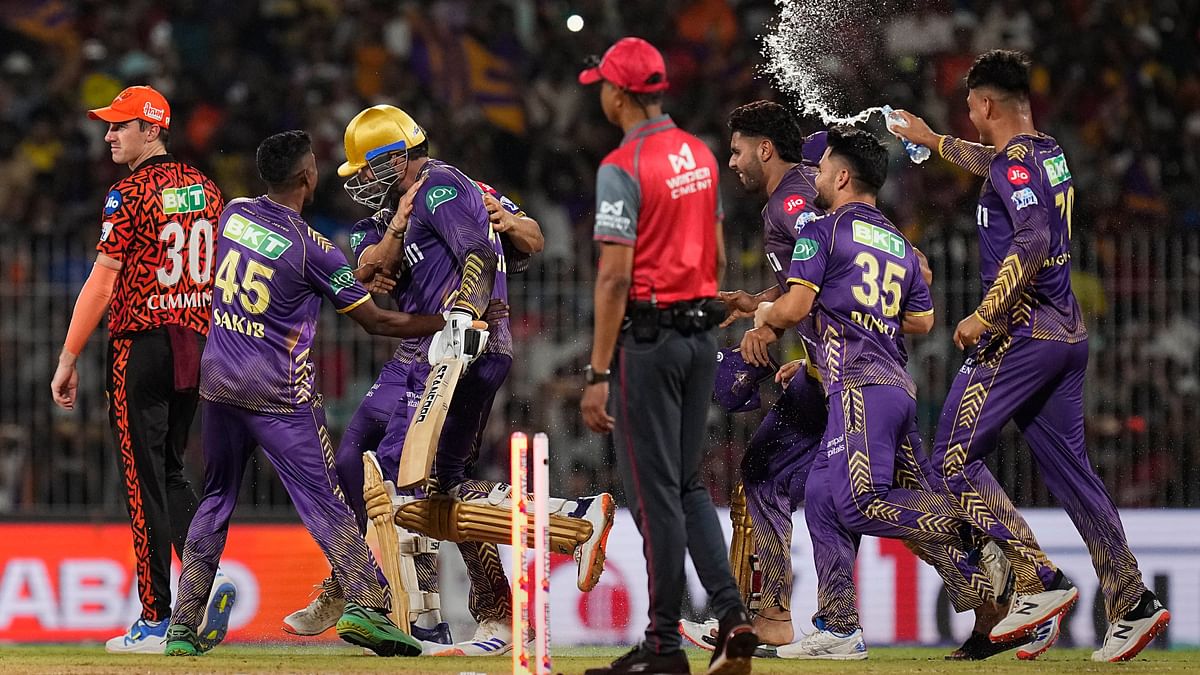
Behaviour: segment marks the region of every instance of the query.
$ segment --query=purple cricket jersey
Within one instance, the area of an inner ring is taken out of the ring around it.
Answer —
[[[978,311],[979,316],[997,333],[1075,343],[1087,338],[1086,328],[1070,284],[1070,240],[1074,195],[1073,180],[1062,149],[1051,136],[1022,134],[1015,137],[992,158],[988,176],[983,185],[977,211],[981,279],[986,295]]]
[[[911,244],[877,208],[860,202],[850,202],[806,227],[794,246],[788,283],[805,285],[818,293],[813,310],[822,346],[821,357],[817,359],[827,396],[845,389],[883,383],[902,388],[915,398],[915,385],[906,370],[907,356],[901,327],[905,315],[916,316],[932,314],[933,307],[929,289],[921,275],[918,260]]]
[[[222,213],[217,240],[212,322],[201,365],[200,394],[204,399],[261,412],[288,413],[310,406],[317,397],[311,353],[322,297],[328,298],[342,314],[369,300],[369,293],[356,279],[342,251],[323,235],[311,228],[298,212],[263,197],[231,200]]]
[[[768,262],[782,290],[786,293],[788,286],[788,272],[796,240],[809,225],[825,213],[815,205],[817,191],[815,185],[816,167],[798,164],[785,174],[762,210],[764,229],[764,246]],[[819,353],[819,343],[814,319],[811,315],[797,325],[796,329],[803,341],[810,364],[810,372],[816,373],[811,363]]]
[[[405,238],[403,272],[391,296],[402,311],[413,311],[412,307],[424,307],[427,314],[441,313],[465,302],[455,294],[461,285],[468,252],[485,245],[497,255],[497,264],[489,296],[483,300],[481,309],[474,307],[478,299],[468,300],[474,314],[480,315],[492,298],[508,302],[507,283],[508,264],[512,262],[518,273],[527,264],[528,255],[516,251],[504,236],[493,231],[481,195],[486,191],[497,197],[505,209],[519,216],[526,215],[517,205],[486,184],[471,179],[451,165],[431,158],[421,169],[428,177],[416,197]],[[367,247],[381,242],[394,212],[390,209],[384,209],[358,222],[352,229],[350,242],[356,258],[360,258]],[[489,337],[483,353],[512,354],[512,338],[508,317],[489,324]],[[425,359],[432,337],[402,339],[392,358],[403,363]]]

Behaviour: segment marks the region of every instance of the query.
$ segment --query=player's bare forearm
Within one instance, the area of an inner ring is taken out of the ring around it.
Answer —
[[[523,253],[530,254],[540,253],[544,248],[544,237],[539,224],[536,220],[528,216],[518,216],[514,214],[509,214],[509,227],[503,231],[510,239],[514,247]]]
[[[996,152],[994,146],[986,146],[947,135],[943,135],[939,137],[936,147],[939,153],[946,160],[977,176],[984,177],[988,175],[990,164]]]
[[[1002,323],[1017,303],[1042,267],[1048,257],[1051,239],[1050,232],[1044,218],[1019,221],[1013,240],[994,280],[976,312],[979,318],[989,327]]]
[[[765,324],[776,329],[788,329],[796,325],[810,314],[817,294],[810,288],[800,284],[792,284],[786,293],[773,302],[765,317]]]
[[[403,232],[397,232],[390,227],[385,232],[381,241],[365,248],[359,258],[360,265],[367,263],[377,263],[377,272],[381,274],[395,278],[403,268],[403,258],[404,237]]]
[[[462,279],[457,298],[452,311],[462,311],[467,312],[477,319],[483,316],[491,299],[498,262],[498,255],[490,248],[481,246],[468,252],[464,260]]]
[[[439,315],[422,315],[391,311],[381,309],[369,298],[347,314],[370,334],[398,338],[411,338],[432,335],[445,327],[445,319]]]
[[[594,312],[593,343],[590,364],[594,370],[605,371],[609,369],[626,309],[632,274],[633,247],[614,244],[604,244],[600,255],[596,286],[594,292]]]

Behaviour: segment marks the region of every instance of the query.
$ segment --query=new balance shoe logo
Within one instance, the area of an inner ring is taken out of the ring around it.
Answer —
[[[1037,603],[1030,602],[1022,600],[1021,603],[1021,608],[1014,610],[1014,613],[1027,615],[1031,615],[1031,610],[1035,609],[1038,607]]]
[[[1118,624],[1112,635],[1114,639],[1127,639],[1134,626],[1127,624]]]
[[[668,159],[672,168],[673,172],[677,174],[685,170],[689,171],[696,168],[696,162],[693,154],[688,144],[684,143],[681,147],[678,155],[674,154],[668,154]]]

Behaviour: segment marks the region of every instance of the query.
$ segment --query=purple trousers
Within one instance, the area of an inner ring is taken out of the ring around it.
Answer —
[[[789,609],[793,584],[793,573],[791,555],[792,515],[804,501],[806,481],[826,426],[826,407],[824,393],[820,383],[802,372],[797,374],[766,415],[747,447],[741,463],[742,479],[751,520],[756,555],[760,566],[762,582],[761,594],[762,606]]]
[[[1089,550],[1105,596],[1107,617],[1111,623],[1133,609],[1146,589],[1135,558],[1128,545],[1118,511],[1087,456],[1084,434],[1083,388],[1088,352],[1086,340],[1075,344],[1028,338],[1013,338],[983,343],[961,368],[949,392],[940,417],[932,462],[942,487],[957,503],[963,516],[994,539],[1011,562],[1021,593],[1037,593],[1054,579],[1055,569],[1040,547],[1029,527],[983,461],[995,447],[1000,430],[1013,419],[1028,443],[1046,485],[1068,513]]]
[[[319,401],[313,406],[290,413],[264,413],[213,402],[204,402],[201,425],[205,460],[204,495],[187,534],[173,622],[196,629],[199,625],[223,549],[247,463],[256,446],[260,446],[277,473],[304,524],[330,563],[334,578],[346,600],[386,612],[391,603],[376,577],[376,564],[341,493],[334,466],[334,450],[326,428],[324,411]]]
[[[857,549],[862,534],[901,539],[912,552],[937,570],[956,612],[974,609],[996,594],[985,574],[968,560],[964,544],[970,526],[956,517],[953,504],[930,486],[933,472],[916,431],[914,401],[900,387],[872,386],[838,392],[829,398],[829,421],[823,449],[818,451],[805,488],[805,511],[818,579],[817,615],[834,631],[847,632],[860,628],[853,575]]]
[[[349,423],[336,452],[337,475],[362,532],[366,532],[366,513],[362,494],[363,478],[362,453],[375,450],[385,478],[396,476],[412,410],[418,406],[431,367],[424,361],[405,363],[392,360],[386,364]],[[506,378],[511,365],[511,356],[485,353],[472,363],[458,384],[443,429],[434,463],[434,475],[441,490],[463,484],[478,455],[480,440],[496,394]],[[495,544],[462,541],[458,546],[471,579],[470,612],[477,622],[504,619],[510,612],[508,584]],[[421,591],[438,591],[436,553],[417,555],[415,561]]]

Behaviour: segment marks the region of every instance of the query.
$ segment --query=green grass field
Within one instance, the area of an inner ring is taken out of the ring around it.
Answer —
[[[89,647],[69,646],[0,646],[0,673],[122,674],[153,673],[344,673],[378,672],[475,674],[512,672],[509,657],[383,659],[364,656],[354,648],[228,646],[200,657],[165,657],[150,655],[117,656],[105,654],[101,645]],[[869,660],[856,662],[823,662],[770,659],[754,660],[754,672],[766,674],[803,673],[926,673],[945,672],[1053,674],[1093,672],[1200,673],[1200,650],[1168,651],[1147,650],[1140,659],[1121,665],[1092,663],[1087,649],[1053,649],[1034,663],[1019,662],[1010,654],[999,655],[983,663],[949,663],[942,659],[947,650],[935,648],[871,648]],[[555,652],[555,673],[578,674],[588,668],[603,665],[622,652],[612,648],[574,648]],[[703,673],[707,665],[708,653],[691,650],[692,673]]]

